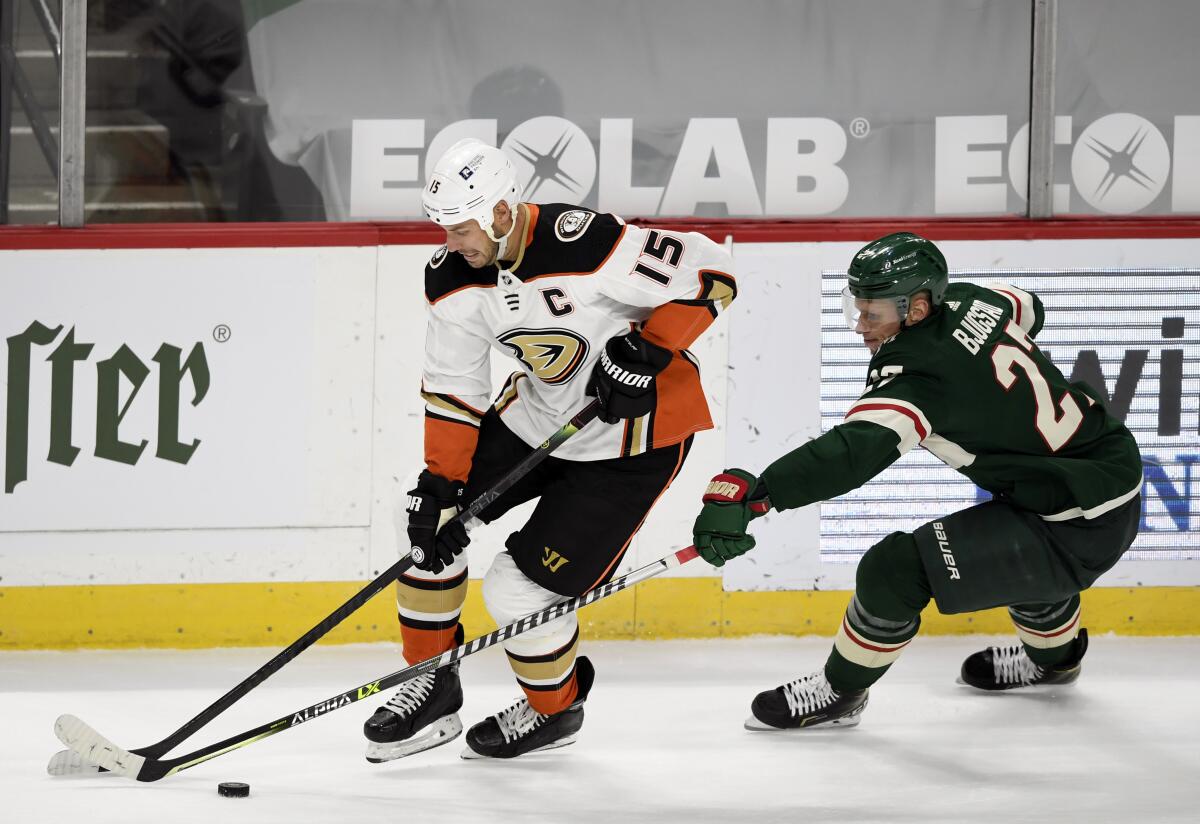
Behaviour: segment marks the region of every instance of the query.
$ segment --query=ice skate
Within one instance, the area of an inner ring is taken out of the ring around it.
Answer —
[[[821,727],[851,727],[859,723],[861,713],[867,704],[868,689],[839,693],[829,685],[823,670],[795,680],[771,690],[759,693],[751,704],[752,716],[745,721],[745,728],[752,731],[793,729]]]
[[[573,743],[584,719],[583,704],[594,680],[594,669],[587,658],[581,656],[576,660],[575,669],[578,686],[578,696],[568,709],[552,715],[543,715],[532,708],[524,697],[507,709],[472,726],[466,736],[467,747],[462,754],[463,759],[492,758],[512,758],[531,752],[562,747]]]
[[[368,740],[366,759],[373,764],[405,757],[450,742],[462,733],[462,725],[457,713],[462,708],[463,696],[458,671],[458,664],[454,664],[420,676],[402,684],[390,700],[376,711],[364,724],[364,734]]]
[[[982,690],[995,691],[1029,687],[1063,685],[1071,684],[1078,679],[1081,669],[1081,660],[1087,650],[1088,642],[1086,629],[1081,628],[1078,635],[1072,642],[1072,650],[1070,656],[1062,662],[1051,667],[1041,667],[1031,660],[1021,644],[1002,647],[992,647],[969,656],[962,665],[959,682]]]

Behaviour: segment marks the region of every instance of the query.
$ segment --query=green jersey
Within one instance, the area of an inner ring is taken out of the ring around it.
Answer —
[[[1132,499],[1141,490],[1142,474],[1139,450],[1128,428],[1111,416],[1086,386],[1069,382],[1032,341],[1043,325],[1044,310],[1037,296],[1008,285],[981,286],[960,281],[949,285],[941,306],[929,317],[883,343],[870,362],[865,393],[853,403],[842,424],[774,462],[763,474],[773,506],[785,510],[832,498],[859,487],[918,444],[988,492],[1050,520],[1094,518]]]

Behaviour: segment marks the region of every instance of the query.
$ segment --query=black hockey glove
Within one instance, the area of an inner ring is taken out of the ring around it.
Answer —
[[[416,487],[407,493],[406,509],[408,516],[407,534],[411,545],[411,556],[417,568],[436,574],[442,571],[471,542],[461,521],[453,520],[459,511],[459,503],[463,490],[462,484],[424,470],[420,475]]]
[[[622,420],[640,417],[653,411],[656,399],[656,376],[669,365],[673,354],[669,350],[647,341],[634,331],[608,340],[593,371],[588,385],[587,394],[596,397],[600,404],[599,419],[612,425]]]

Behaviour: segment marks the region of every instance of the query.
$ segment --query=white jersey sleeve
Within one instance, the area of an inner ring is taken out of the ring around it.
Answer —
[[[490,376],[490,340],[470,325],[453,317],[453,308],[434,305],[427,307],[426,341],[422,380],[423,392],[457,396],[471,406],[481,410],[488,405],[492,390]]]
[[[652,309],[643,329],[655,342],[673,349],[682,349],[691,344],[732,301],[736,294],[732,259],[727,249],[701,234],[629,227],[621,244],[624,255],[629,258],[628,267],[605,267],[600,289],[609,298],[626,306]]]

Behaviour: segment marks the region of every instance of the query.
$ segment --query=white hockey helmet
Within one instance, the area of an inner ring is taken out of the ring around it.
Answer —
[[[521,197],[521,187],[517,181],[515,167],[503,151],[474,138],[467,138],[457,142],[444,153],[434,166],[422,195],[422,205],[429,219],[442,226],[449,226],[474,219],[493,241],[502,241],[492,230],[493,210],[498,201],[506,201],[511,209],[515,209]]]

